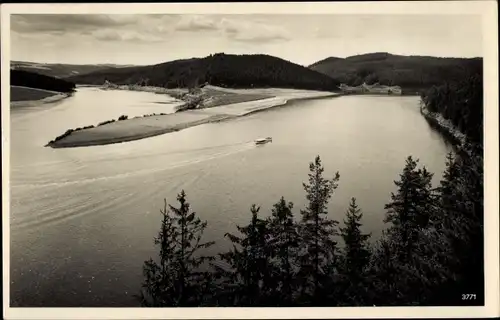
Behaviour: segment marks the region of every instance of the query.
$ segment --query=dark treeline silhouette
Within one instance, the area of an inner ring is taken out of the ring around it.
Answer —
[[[372,84],[376,82],[386,85],[398,85],[402,87],[404,91],[419,91],[423,89],[427,89],[434,85],[441,85],[442,83],[451,79],[460,79],[464,78],[468,75],[482,69],[482,58],[476,58],[469,59],[461,58],[445,58],[421,56],[407,56],[395,55],[387,53],[371,53],[343,58],[331,57],[317,62],[309,66],[312,70],[318,71],[349,85],[357,86],[363,83]]]
[[[214,85],[233,88],[266,87],[309,89],[337,91],[338,81],[316,71],[273,56],[259,54],[253,55],[236,55],[220,53],[202,58],[196,58],[173,61],[151,66],[133,67],[103,70],[84,75],[67,78],[76,83],[101,85],[107,80],[118,85],[129,84],[141,84],[146,78],[148,85],[153,86],[172,88],[183,87],[193,87],[207,83]]]
[[[159,259],[147,261],[144,266],[145,279],[140,297],[144,306],[269,306],[447,306],[484,305],[483,146],[477,135],[484,125],[473,113],[480,109],[482,88],[478,78],[472,76],[452,93],[447,91],[447,99],[433,100],[443,87],[435,88],[423,97],[430,108],[457,118],[453,123],[462,123],[461,129],[467,134],[467,141],[456,146],[455,152],[447,154],[445,171],[437,186],[430,185],[434,174],[419,164],[419,160],[409,156],[398,179],[394,181],[396,189],[385,206],[384,229],[380,238],[369,241],[370,235],[362,232],[362,210],[353,197],[347,207],[343,225],[328,216],[327,205],[339,184],[340,177],[338,173],[328,178],[318,155],[310,165],[308,181],[303,184],[307,205],[299,211],[282,196],[267,214],[263,214],[261,208],[255,205],[251,206],[249,224],[237,227],[238,234],[227,233],[226,237],[232,244],[232,249],[215,257],[203,257],[202,250],[214,244],[200,241],[207,222],[201,222],[190,209],[184,191],[177,197],[181,207],[162,210],[163,218],[161,230],[155,242],[160,248]],[[468,111],[459,112],[450,105],[456,102]],[[471,103],[460,104],[463,98]]]
[[[395,183],[397,189],[386,206],[385,222],[387,226],[381,238],[372,244],[368,242],[370,235],[362,233],[362,213],[353,197],[347,210],[343,227],[338,228],[338,222],[328,217],[327,205],[338,184],[339,174],[327,179],[319,155],[310,166],[309,182],[304,185],[308,205],[297,215],[292,204],[282,197],[273,207],[270,215],[263,216],[259,207],[251,205],[249,225],[237,226],[238,234],[225,234],[232,245],[232,249],[215,257],[201,256],[202,250],[214,244],[201,242],[202,235],[207,223],[201,221],[190,208],[183,190],[178,197],[179,207],[170,206],[170,211],[164,208],[161,230],[155,242],[160,248],[159,259],[145,261],[143,290],[140,296],[143,306],[258,306],[262,307],[291,306],[370,306],[411,305],[428,306],[451,305],[484,305],[483,240],[482,156],[471,156],[471,149],[459,155],[448,154],[444,177],[436,188],[431,187],[432,172],[417,167],[418,161],[408,156],[402,173]],[[474,294],[465,300],[461,294]],[[337,244],[340,239],[344,246]]]
[[[53,77],[31,72],[19,70],[10,70],[10,84],[16,86],[20,86],[41,89],[67,93],[73,92],[75,88],[75,84],[71,82]]]

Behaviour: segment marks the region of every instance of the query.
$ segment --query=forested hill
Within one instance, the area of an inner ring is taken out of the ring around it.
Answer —
[[[398,85],[405,89],[424,89],[429,88],[434,85],[439,85],[446,81],[454,79],[462,79],[472,74],[476,74],[482,70],[482,58],[444,58],[424,56],[409,56],[395,55],[387,53],[371,53],[343,58],[331,57],[317,62],[309,66],[312,70],[318,71],[349,85],[359,85],[365,82],[369,84],[377,82],[387,85]]]
[[[452,81],[446,82],[439,86],[434,86],[429,89],[422,92],[421,97],[422,101],[430,112],[437,112],[452,123],[458,130],[466,135],[470,142],[482,145],[483,141],[483,76],[481,72],[472,76],[456,81]]]
[[[67,93],[74,91],[75,87],[74,83],[53,77],[31,72],[20,70],[10,70],[10,84],[13,86],[18,86],[34,88]]]
[[[71,76],[84,74],[96,71],[105,69],[126,67],[125,65],[103,64],[94,64],[96,65],[88,64],[84,65],[66,64],[42,63],[19,61],[11,61],[10,65],[12,69],[27,71],[58,78],[65,78]]]
[[[102,84],[107,80],[116,84],[135,84],[144,81],[148,85],[172,88],[177,87],[189,87],[208,82],[210,84],[225,87],[239,88],[260,87],[274,87],[319,90],[336,91],[339,82],[323,74],[310,69],[273,56],[265,55],[236,55],[220,53],[202,58],[195,58],[168,62],[150,66],[103,70],[84,75],[67,78],[79,84]]]

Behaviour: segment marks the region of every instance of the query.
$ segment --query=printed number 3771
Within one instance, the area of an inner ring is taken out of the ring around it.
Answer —
[[[476,294],[462,294],[462,300],[475,300],[476,298]]]

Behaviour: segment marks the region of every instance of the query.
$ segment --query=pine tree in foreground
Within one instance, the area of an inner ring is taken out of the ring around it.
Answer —
[[[483,162],[481,146],[477,150],[471,149],[472,145],[467,145],[458,151],[457,155],[453,157],[451,153],[447,158],[447,166],[438,190],[440,198],[440,218],[435,229],[440,231],[435,237],[439,241],[432,241],[434,252],[440,252],[439,257],[447,267],[446,282],[441,291],[446,290],[456,292],[470,292],[477,295],[475,300],[465,301],[474,305],[481,304],[484,298],[484,234],[483,217],[484,213],[483,178]],[[460,295],[451,295],[444,303],[456,305],[464,305]],[[442,296],[437,296],[438,301],[443,301]],[[441,244],[439,248],[435,246]]]
[[[294,219],[292,210],[293,208],[293,203],[285,201],[283,196],[273,207],[271,217],[269,218],[270,238],[268,245],[272,253],[274,268],[276,271],[274,275],[277,287],[275,296],[276,306],[294,306],[294,295],[297,286],[296,275],[296,265],[297,253],[299,245],[299,235],[297,225]]]
[[[244,227],[236,226],[242,236],[226,233],[225,237],[228,237],[233,244],[233,250],[219,255],[222,261],[229,266],[229,270],[214,264],[217,276],[220,281],[218,293],[222,293],[220,297],[222,304],[231,306],[261,306],[272,305],[272,292],[275,286],[272,277],[272,268],[270,251],[268,246],[269,238],[269,233],[267,221],[259,218],[258,215],[260,208],[253,204],[251,208],[252,218],[250,224]]]
[[[385,205],[387,212],[384,222],[392,224],[388,229],[388,234],[401,245],[398,253],[398,257],[403,263],[407,262],[418,241],[419,231],[423,228],[427,227],[435,209],[435,197],[433,193],[431,183],[433,174],[427,171],[425,167],[422,169],[416,169],[418,161],[409,156],[407,160],[399,181],[394,182],[398,188],[397,192],[391,194],[391,202]]]
[[[365,274],[366,278],[367,301],[366,305],[386,306],[397,305],[404,299],[398,291],[396,287],[397,282],[396,278],[398,275],[398,268],[399,264],[396,258],[395,251],[396,253],[395,243],[390,241],[386,231],[384,230],[380,239],[378,239],[373,247],[371,257]]]
[[[386,205],[387,213],[384,222],[391,224],[385,231],[380,243],[384,243],[384,250],[376,250],[376,254],[372,263],[372,274],[387,274],[387,270],[382,270],[386,267],[390,267],[394,275],[386,279],[384,283],[379,283],[379,288],[374,288],[374,290],[386,295],[386,300],[390,300],[395,305],[421,305],[429,294],[429,290],[434,286],[440,274],[434,273],[440,266],[439,261],[435,261],[427,254],[428,250],[427,242],[430,228],[437,214],[437,201],[431,185],[432,174],[425,169],[417,169],[417,161],[410,156],[407,160],[399,181],[394,182],[398,188],[397,192],[391,194],[391,202]],[[382,265],[380,261],[391,261]],[[373,282],[380,282],[379,278]]]
[[[140,297],[144,306],[299,306],[375,305],[380,306],[429,306],[464,305],[461,294],[465,292],[476,295],[476,299],[464,301],[473,305],[484,304],[483,241],[483,162],[481,149],[476,150],[474,145],[467,145],[454,156],[448,155],[447,166],[440,184],[435,190],[431,188],[432,174],[425,169],[417,169],[417,162],[409,156],[399,181],[394,181],[399,190],[391,195],[391,202],[386,205],[388,227],[374,246],[367,246],[368,235],[360,232],[362,214],[353,197],[346,215],[345,226],[339,229],[346,246],[338,256],[335,239],[337,222],[327,218],[327,204],[337,186],[339,175],[330,180],[323,178],[324,171],[319,156],[310,164],[309,183],[303,183],[309,205],[301,211],[302,219],[298,224],[293,219],[293,205],[282,197],[273,207],[271,215],[267,220],[259,218],[259,207],[251,206],[252,219],[246,227],[236,226],[241,235],[226,234],[233,244],[233,250],[219,255],[228,268],[215,265],[216,273],[199,272],[199,266],[214,258],[200,257],[198,251],[214,243],[199,243],[207,222],[201,222],[190,209],[184,191],[178,196],[179,208],[164,206],[161,228],[155,243],[160,246],[159,261],[150,259],[144,263],[144,290]]]
[[[461,263],[456,259],[457,255],[454,251],[462,240],[463,233],[460,231],[467,222],[463,218],[460,209],[462,201],[458,191],[460,187],[460,169],[457,160],[453,154],[449,153],[446,158],[446,167],[439,185],[436,189],[438,197],[438,207],[429,227],[421,241],[422,244],[418,253],[420,257],[425,257],[426,261],[433,264],[433,270],[438,270],[442,273],[440,281],[434,281],[440,284],[440,288],[429,294],[431,303],[449,303],[452,295],[446,294],[447,289],[459,281],[455,266]]]
[[[345,245],[343,249],[341,262],[339,266],[342,279],[342,295],[341,299],[348,305],[362,305],[366,294],[364,284],[365,270],[370,258],[370,248],[368,242],[371,234],[363,234],[360,229],[361,225],[361,220],[363,215],[356,202],[356,198],[352,198],[346,213],[346,218],[344,221],[345,226],[340,228],[342,238]]]
[[[339,176],[338,171],[332,179],[327,179],[323,177],[324,168],[318,155],[314,162],[310,163],[309,181],[303,185],[308,203],[307,208],[301,211],[302,218],[301,225],[301,245],[304,249],[299,252],[299,263],[300,267],[298,276],[301,282],[301,296],[304,297],[310,296],[308,300],[314,304],[321,305],[325,300],[327,296],[330,297],[334,289],[332,281],[335,267],[336,258],[337,244],[334,238],[338,233],[337,229],[338,221],[327,218],[327,205],[334,191],[338,185]]]
[[[459,245],[455,252],[463,264],[459,270],[462,286],[459,288],[460,292],[471,292],[477,294],[477,299],[467,301],[472,305],[480,305],[484,303],[484,283],[485,279],[484,270],[484,175],[483,148],[481,144],[469,144],[464,147],[463,155],[460,156],[461,177],[457,193],[463,199],[462,212],[466,222],[461,230],[463,235],[461,245]]]
[[[202,234],[208,223],[203,222],[197,217],[195,212],[191,212],[189,204],[186,199],[186,195],[183,190],[176,198],[180,205],[178,208],[169,205],[170,210],[167,210],[167,204],[165,199],[164,208],[161,212],[162,216],[161,229],[158,236],[155,240],[155,244],[160,246],[159,263],[152,259],[145,261],[143,271],[145,278],[143,285],[144,290],[141,294],[141,300],[144,306],[159,307],[190,307],[202,305],[206,295],[210,295],[209,287],[210,273],[198,271],[201,265],[213,258],[198,255],[199,251],[209,247],[215,243],[211,242],[201,243]]]
[[[438,198],[437,209],[428,227],[421,231],[417,248],[413,254],[412,265],[415,271],[413,276],[420,282],[414,281],[414,287],[420,290],[412,292],[419,299],[412,297],[422,305],[440,306],[447,305],[463,305],[467,303],[474,305],[480,305],[484,296],[483,251],[483,232],[482,221],[483,209],[482,158],[478,152],[466,153],[454,157],[451,153],[447,156],[446,168],[439,186],[436,190]],[[471,292],[476,295],[476,299],[466,301],[462,300],[461,292]]]

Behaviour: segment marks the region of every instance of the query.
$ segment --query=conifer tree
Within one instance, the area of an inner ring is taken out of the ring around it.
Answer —
[[[394,270],[394,276],[387,282],[386,295],[396,303],[404,305],[421,305],[427,303],[426,298],[430,296],[435,283],[440,282],[442,275],[439,271],[444,269],[438,256],[434,255],[428,243],[433,243],[435,236],[432,231],[433,226],[440,214],[438,210],[439,206],[431,182],[433,174],[427,171],[425,167],[417,170],[417,161],[410,156],[407,160],[399,181],[394,182],[398,188],[397,192],[391,194],[391,202],[384,207],[388,210],[384,222],[391,223],[384,235],[388,250],[377,251],[381,254],[390,254],[392,257],[375,257],[382,260],[394,259],[390,267]],[[387,273],[383,269],[381,273]]]
[[[483,297],[484,283],[483,256],[484,240],[484,234],[483,217],[484,213],[483,194],[483,171],[482,148],[477,145],[469,145],[459,148],[457,156],[448,158],[447,167],[439,188],[440,204],[442,214],[440,235],[442,235],[441,241],[446,243],[446,250],[441,250],[441,256],[448,268],[448,279],[455,291],[479,292],[476,300],[471,303],[479,303]],[[454,303],[464,303],[457,296]]]
[[[484,280],[483,267],[482,188],[482,162],[475,152],[461,152],[459,147],[459,156],[447,155],[446,168],[437,191],[439,198],[437,214],[427,229],[423,230],[420,236],[418,249],[414,253],[413,264],[417,272],[414,272],[422,282],[418,285],[421,305],[464,305],[459,294],[449,294],[449,292],[478,292],[482,293]],[[474,304],[481,304],[482,294],[478,294],[477,300],[468,302]]]
[[[332,179],[327,179],[323,177],[324,168],[318,155],[314,162],[310,163],[309,183],[303,183],[304,188],[308,202],[307,207],[301,211],[302,218],[301,225],[301,244],[304,248],[299,254],[299,261],[300,269],[298,275],[302,283],[301,292],[303,296],[310,296],[314,304],[318,304],[325,296],[325,289],[329,294],[333,290],[331,280],[333,275],[336,259],[337,244],[334,238],[338,233],[337,229],[338,221],[327,218],[327,205],[334,191],[338,185],[339,176],[338,171]]]
[[[217,265],[213,265],[217,273],[217,277],[221,280],[220,289],[225,304],[237,306],[262,306],[271,302],[267,298],[271,297],[271,293],[273,286],[271,277],[272,273],[270,258],[270,251],[268,245],[269,237],[268,222],[259,218],[258,215],[260,208],[253,204],[251,208],[252,218],[250,224],[244,227],[237,226],[238,231],[243,235],[241,236],[234,235],[230,233],[226,233],[225,237],[228,237],[233,244],[233,250],[219,255],[222,261],[226,263],[231,269],[227,270]]]
[[[351,198],[349,208],[346,213],[346,218],[344,221],[345,227],[340,228],[342,238],[345,244],[343,251],[341,266],[341,272],[343,277],[344,289],[344,297],[352,303],[357,304],[362,304],[365,295],[363,281],[365,270],[370,258],[370,250],[368,242],[371,234],[363,234],[360,229],[361,225],[361,220],[363,215],[356,202],[356,198]]]
[[[293,298],[296,287],[296,269],[295,264],[299,243],[299,236],[297,226],[294,220],[292,211],[293,207],[293,203],[285,201],[284,197],[282,197],[273,207],[271,216],[269,220],[270,234],[270,239],[268,245],[272,253],[273,258],[276,282],[278,291],[275,298],[279,298],[278,306],[291,306],[293,303]]]
[[[470,145],[466,145],[464,151],[467,155],[461,156],[462,160],[461,167],[462,186],[461,190],[463,190],[461,195],[465,200],[463,204],[465,220],[467,221],[463,239],[466,250],[457,252],[461,253],[460,259],[463,263],[461,270],[461,277],[464,281],[461,290],[469,292],[477,292],[478,298],[470,303],[477,305],[484,303],[484,177],[483,146],[479,143],[475,143]]]
[[[400,300],[396,299],[398,295],[396,287],[398,274],[398,264],[395,258],[395,254],[394,242],[389,240],[389,237],[385,229],[381,237],[373,247],[373,249],[366,273],[366,282],[367,288],[366,304],[379,306],[390,305],[397,305]]]
[[[446,167],[439,185],[435,190],[438,198],[438,209],[432,220],[432,227],[450,239],[456,236],[456,232],[457,224],[462,224],[461,218],[458,212],[458,201],[460,201],[457,191],[460,181],[460,168],[456,158],[451,152],[446,155]]]
[[[402,262],[407,262],[418,240],[418,235],[420,230],[428,226],[429,220],[435,209],[435,197],[432,191],[431,181],[433,175],[424,168],[420,169],[416,169],[418,160],[414,160],[410,155],[406,161],[405,167],[399,181],[394,182],[398,189],[397,193],[391,193],[391,202],[385,205],[387,212],[384,222],[393,224],[389,227],[388,232],[395,241],[400,244],[400,250],[398,256]]]
[[[165,306],[178,306],[182,307],[199,306],[204,302],[204,296],[209,294],[207,284],[210,279],[210,273],[199,271],[199,267],[213,258],[198,255],[200,250],[213,246],[213,242],[200,243],[207,222],[203,222],[197,217],[195,212],[191,212],[189,204],[186,199],[184,190],[176,197],[180,205],[178,208],[168,205],[170,210],[167,210],[167,204],[165,199],[164,208],[161,212],[162,216],[161,228],[158,236],[155,240],[155,244],[160,245],[159,263],[151,258],[144,263],[143,271],[145,278],[143,286],[147,294],[141,293],[142,303],[146,306],[160,307]]]

